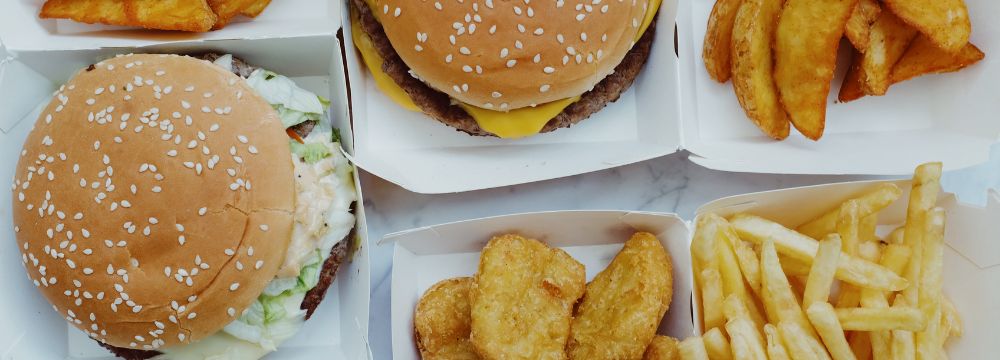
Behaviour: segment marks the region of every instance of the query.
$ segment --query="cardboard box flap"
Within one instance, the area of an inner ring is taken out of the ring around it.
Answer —
[[[366,170],[400,186],[419,193],[451,193],[518,184],[569,176],[605,169],[671,154],[681,148],[679,128],[680,118],[678,61],[673,46],[677,0],[663,1],[659,15],[656,38],[648,63],[632,88],[617,101],[571,128],[522,139],[504,139],[470,136],[456,131],[422,114],[405,110],[380,93],[354,48],[351,26],[344,26],[348,71],[351,80],[354,124],[357,146],[354,157],[358,164]],[[348,2],[344,2],[344,24],[350,23]]]
[[[948,213],[946,233],[946,241],[949,246],[978,268],[984,271],[991,270],[1000,274],[1000,227],[997,223],[997,219],[1000,219],[1000,193],[992,189],[987,198],[987,205],[983,207],[961,203],[956,196],[949,194],[939,201],[939,205],[947,209]]]
[[[691,160],[705,167],[727,171],[797,174],[863,174],[896,175],[909,174],[917,164],[940,160],[951,170],[978,164],[987,160],[990,145],[1000,139],[1000,122],[996,122],[998,85],[994,79],[1000,78],[1000,61],[990,52],[1000,49],[1000,25],[990,16],[1000,11],[1000,3],[988,0],[966,0],[974,30],[971,41],[988,54],[984,60],[959,72],[924,76],[894,85],[885,96],[870,96],[848,103],[839,103],[836,99],[848,61],[850,43],[841,42],[837,76],[833,82],[827,106],[826,133],[819,142],[807,140],[793,129],[789,139],[777,143],[763,135],[747,118],[735,96],[731,82],[720,84],[709,78],[701,56],[707,21],[715,0],[682,1],[678,22],[680,29],[682,128],[685,148],[693,153]]]
[[[9,54],[0,44],[0,95],[0,109],[5,109],[0,114],[0,133],[10,132],[18,123],[23,118],[38,106],[45,99],[49,98],[57,88],[52,82],[17,59],[13,54]]]
[[[136,47],[167,43],[213,40],[277,38],[334,34],[341,25],[340,3],[336,1],[320,0],[290,0],[274,1],[255,19],[238,16],[223,29],[202,33],[194,33],[171,31],[145,30],[136,28],[95,24],[85,24],[63,19],[42,19],[38,17],[43,1],[39,0],[9,2],[0,14],[0,37],[5,39],[9,48],[15,51],[28,50],[95,49],[105,47]]]

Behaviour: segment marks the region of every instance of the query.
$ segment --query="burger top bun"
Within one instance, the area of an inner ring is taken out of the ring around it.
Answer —
[[[650,0],[562,1],[446,1],[368,0],[396,51],[416,76],[432,87],[468,104],[487,109],[506,111],[573,97],[590,90],[619,64],[633,44],[645,16]]]
[[[287,137],[276,112],[239,77],[200,59],[173,55],[129,55],[106,60],[79,72],[53,96],[27,139],[17,166],[13,187],[13,217],[17,241],[28,276],[64,319],[99,341],[119,347],[149,350],[193,342],[215,333],[242,314],[278,271],[291,236],[295,198],[291,157]]]

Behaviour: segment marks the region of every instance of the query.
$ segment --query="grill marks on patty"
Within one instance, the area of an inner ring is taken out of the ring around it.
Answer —
[[[371,39],[378,53],[383,59],[382,70],[399,85],[422,111],[441,122],[458,130],[475,136],[495,136],[480,127],[476,121],[461,107],[452,103],[452,99],[446,94],[436,90],[412,76],[409,68],[398,55],[386,35],[383,28],[371,11],[364,0],[351,0],[360,17],[361,27]],[[648,59],[652,46],[658,20],[654,19],[644,34],[610,75],[597,84],[593,89],[583,94],[580,100],[572,104],[545,125],[541,132],[546,133],[562,128],[567,128],[591,116],[619,98],[632,84]]]

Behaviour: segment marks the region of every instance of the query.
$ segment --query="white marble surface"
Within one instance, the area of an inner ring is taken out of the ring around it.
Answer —
[[[510,187],[449,195],[424,195],[412,193],[367,173],[362,175],[371,246],[371,264],[372,294],[369,337],[375,359],[391,359],[390,312],[390,276],[393,246],[375,244],[386,234],[412,228],[454,221],[521,212],[553,210],[592,209],[638,210],[676,213],[690,219],[700,205],[712,200],[731,195],[783,188],[874,178],[859,176],[823,176],[728,173],[706,169],[687,161],[687,153],[679,154],[591,174]],[[946,174],[942,182],[946,191],[957,193],[964,202],[985,203],[986,188],[1000,188],[1000,146],[994,146],[992,162],[975,167]]]

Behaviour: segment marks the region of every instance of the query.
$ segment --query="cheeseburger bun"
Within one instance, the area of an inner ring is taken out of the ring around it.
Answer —
[[[605,2],[601,4],[558,2],[525,3],[520,1],[448,2],[373,0],[352,0],[355,21],[382,60],[381,68],[369,70],[383,72],[399,85],[419,109],[443,123],[473,135],[495,135],[480,127],[476,120],[466,109],[470,107],[504,113],[568,99],[579,98],[545,124],[542,133],[571,125],[583,120],[615,100],[630,87],[648,58],[655,31],[655,19],[644,29],[647,12],[656,11],[660,1],[646,0]]]
[[[17,241],[28,277],[61,317],[121,357],[146,359],[167,350],[182,348],[216,335],[241,318],[288,263],[286,255],[300,224],[298,195],[303,185],[296,182],[300,162],[293,156],[282,120],[272,106],[242,77],[210,62],[186,56],[146,54],[115,57],[83,69],[57,91],[26,140],[14,175],[13,216]],[[323,264],[323,272],[334,272],[347,251],[340,243]]]

